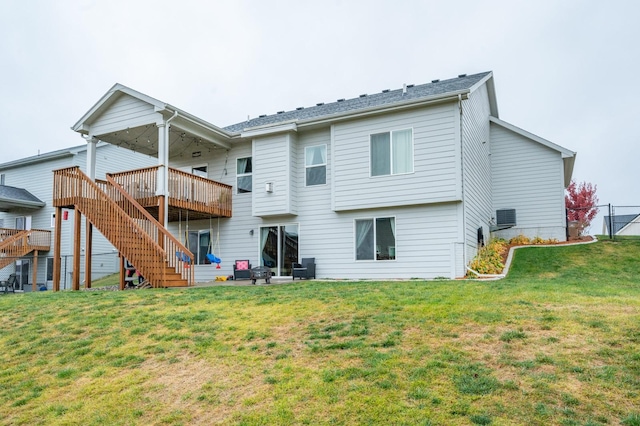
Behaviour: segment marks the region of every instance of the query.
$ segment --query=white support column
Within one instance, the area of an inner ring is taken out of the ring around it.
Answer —
[[[156,195],[164,196],[164,223],[165,229],[168,225],[168,198],[169,196],[168,185],[169,175],[168,177],[169,157],[169,148],[168,127],[165,122],[160,122],[155,124],[158,128],[158,175]]]
[[[87,151],[86,172],[88,176],[91,180],[95,181],[96,175],[96,147],[97,139],[92,136],[94,135],[90,135],[86,137],[87,143]]]

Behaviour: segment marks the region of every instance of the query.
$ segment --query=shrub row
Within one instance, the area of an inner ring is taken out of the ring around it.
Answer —
[[[557,239],[544,239],[538,236],[531,239],[521,234],[507,241],[503,239],[493,239],[485,246],[479,249],[476,256],[469,266],[473,270],[481,274],[497,274],[501,273],[505,266],[503,261],[509,247],[511,246],[528,245],[532,244],[536,245],[553,244],[559,243]]]

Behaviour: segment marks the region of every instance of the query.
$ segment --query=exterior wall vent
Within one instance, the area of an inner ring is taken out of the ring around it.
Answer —
[[[499,227],[511,227],[516,225],[516,209],[500,209],[496,211],[496,225]]]

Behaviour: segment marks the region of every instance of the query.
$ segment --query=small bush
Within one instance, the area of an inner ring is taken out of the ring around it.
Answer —
[[[540,244],[545,244],[546,242],[546,240],[545,240],[539,236],[537,236],[532,239],[531,240],[531,244],[539,245]]]
[[[477,255],[471,263],[469,267],[481,274],[498,274],[502,272],[504,265],[502,261],[503,257],[507,250],[507,245],[504,239],[495,239],[490,241],[488,245],[479,249]]]
[[[531,243],[530,239],[524,235],[521,234],[517,236],[510,239],[509,242],[510,245],[527,245]]]

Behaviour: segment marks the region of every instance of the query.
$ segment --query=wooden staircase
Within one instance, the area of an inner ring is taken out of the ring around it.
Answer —
[[[144,277],[154,287],[165,287],[188,286],[193,284],[193,270],[189,266],[193,264],[194,255],[139,204],[117,183],[108,175],[106,181],[94,182],[77,167],[54,170],[54,191],[53,202],[56,207],[74,208],[86,217],[88,221],[104,235],[116,248]]]
[[[38,230],[21,230],[0,228],[0,269],[12,264],[16,260],[34,251],[50,251],[50,231]]]

